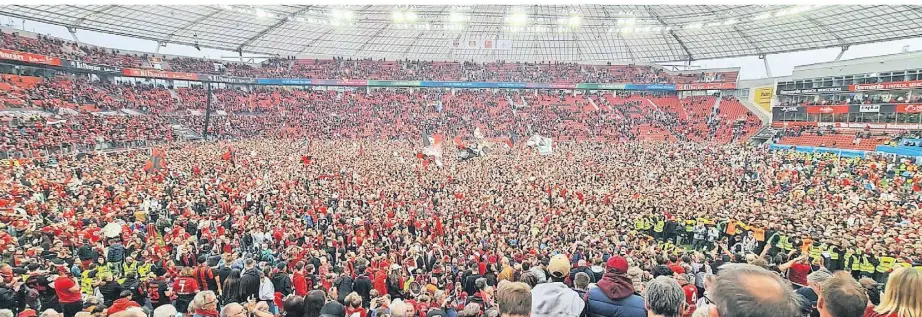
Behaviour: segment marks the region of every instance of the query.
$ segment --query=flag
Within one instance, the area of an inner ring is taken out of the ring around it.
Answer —
[[[227,151],[226,152],[222,154],[222,160],[226,161],[230,161],[234,156],[234,151],[232,147],[228,147]]]
[[[161,149],[157,148],[152,148],[150,157],[145,163],[143,170],[147,172],[155,172],[166,169],[166,162],[165,158],[164,153]]]
[[[304,165],[307,166],[311,164],[312,156],[306,155],[302,155],[301,160]]]
[[[456,146],[457,148],[461,149],[465,148],[465,147],[460,136],[460,135],[453,137],[453,142]]]
[[[525,144],[530,147],[535,147],[540,155],[549,155],[553,153],[553,140],[550,138],[542,136],[538,134],[534,134]]]

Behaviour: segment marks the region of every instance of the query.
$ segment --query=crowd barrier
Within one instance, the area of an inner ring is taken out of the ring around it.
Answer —
[[[904,156],[918,157],[922,157],[922,148],[916,147],[899,146],[895,146],[879,145],[875,150],[880,153],[894,154]]]
[[[69,146],[48,147],[37,149],[5,150],[0,150],[0,159],[5,160],[32,159],[39,159],[67,155],[75,155],[83,153],[93,153],[130,150],[139,149],[166,144],[166,141],[152,140],[146,140],[144,141],[110,142],[99,142],[84,144],[73,144]]]
[[[800,152],[811,153],[833,153],[842,157],[857,157],[864,158],[866,154],[866,151],[844,149],[821,147],[804,146],[794,145],[772,144],[768,146],[770,150],[792,150]]]

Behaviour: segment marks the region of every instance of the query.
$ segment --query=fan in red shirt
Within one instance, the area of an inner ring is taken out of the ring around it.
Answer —
[[[794,283],[803,286],[807,286],[807,276],[812,269],[808,261],[809,257],[806,253],[797,258],[793,259],[786,263],[779,265],[778,269],[782,271],[788,270],[788,279]]]
[[[173,293],[177,294],[176,305],[177,311],[187,311],[189,305],[200,288],[193,276],[194,272],[192,268],[183,268],[180,274],[181,276],[174,281],[172,288]]]
[[[54,288],[60,304],[63,309],[62,313],[66,315],[74,315],[82,309],[82,305],[80,287],[65,265],[60,266],[58,266],[59,276],[54,282]]]

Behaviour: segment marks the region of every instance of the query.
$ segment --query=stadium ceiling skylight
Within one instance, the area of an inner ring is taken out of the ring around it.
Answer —
[[[0,14],[74,28],[134,37],[168,43],[191,45],[260,54],[298,56],[441,60],[569,61],[576,62],[656,62],[694,60],[756,55],[850,45],[922,36],[922,10],[914,6],[828,6],[702,5],[668,6],[541,5],[535,6],[476,5],[466,6],[396,6],[227,5],[173,6],[73,5],[0,5]]]

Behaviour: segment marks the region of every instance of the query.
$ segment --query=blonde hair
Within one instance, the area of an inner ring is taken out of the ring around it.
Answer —
[[[911,317],[922,316],[922,292],[918,291],[922,288],[922,271],[913,269],[899,268],[892,272],[888,279],[885,292],[881,297],[881,303],[873,310],[882,315],[887,315],[895,313],[899,317]]]

